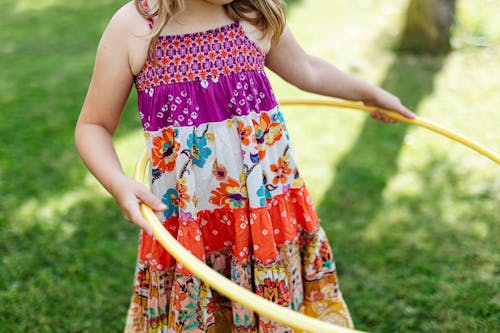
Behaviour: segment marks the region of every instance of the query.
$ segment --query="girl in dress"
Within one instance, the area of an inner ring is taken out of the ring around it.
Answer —
[[[291,332],[291,329],[257,314],[215,292],[175,261],[152,236],[150,228],[139,211],[139,203],[143,202],[155,209],[162,224],[177,240],[208,265],[238,284],[278,304],[338,325],[353,327],[352,320],[339,288],[332,252],[296,163],[283,117],[264,70],[264,65],[290,83],[306,91],[323,95],[358,101],[396,111],[409,118],[414,116],[397,98],[388,92],[344,73],[329,63],[306,53],[298,44],[286,24],[281,0],[134,0],[118,10],[105,30],[98,47],[94,71],[76,128],[76,143],[81,157],[90,170],[115,199],[126,219],[141,227],[133,292],[125,332]],[[112,138],[134,83],[138,93],[138,107],[151,160],[151,189],[146,188],[124,174],[112,143]],[[389,123],[393,120],[375,111],[373,117]]]

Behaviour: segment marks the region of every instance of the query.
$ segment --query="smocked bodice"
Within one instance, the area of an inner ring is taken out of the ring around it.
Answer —
[[[228,25],[196,33],[168,36],[160,36],[154,55],[154,60],[148,58],[143,69],[136,79],[137,89],[144,90],[157,86],[172,83],[186,82],[216,78],[220,76],[251,70],[262,71],[264,67],[264,61],[265,55],[254,42],[250,40],[242,28],[240,23],[236,21]]]
[[[245,33],[239,21],[237,21],[225,26],[196,33],[160,37],[152,58],[148,59],[135,81],[139,100],[139,110],[144,128],[148,131],[155,131],[166,126],[189,126],[224,120],[236,115],[245,115],[260,109],[270,109],[276,106],[276,101],[273,95],[264,93],[272,90],[264,71],[265,54]],[[209,104],[210,112],[200,113],[200,109],[206,110]]]

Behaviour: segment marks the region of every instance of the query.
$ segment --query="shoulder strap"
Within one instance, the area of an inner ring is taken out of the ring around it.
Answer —
[[[149,13],[150,11],[150,9],[147,0],[140,0],[140,3],[145,13]],[[150,30],[151,29],[153,28],[153,24],[154,22],[152,18],[149,18],[147,19]]]

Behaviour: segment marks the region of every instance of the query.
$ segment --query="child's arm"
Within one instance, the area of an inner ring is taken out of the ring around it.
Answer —
[[[308,54],[303,50],[294,38],[289,28],[287,26],[278,43],[272,47],[266,57],[266,66],[285,80],[303,90],[327,96],[357,101],[361,101],[367,104],[396,111],[408,118],[413,118],[415,115],[403,105],[397,97],[382,89],[345,73],[326,61]],[[372,115],[376,118],[386,121],[391,121],[381,113],[376,112]]]
[[[118,124],[133,83],[133,76],[130,64],[130,29],[126,28],[131,14],[123,7],[111,20],[100,41],[97,52],[94,70],[87,94],[75,130],[75,142],[82,159],[89,169],[99,181],[115,199],[119,205],[126,219],[136,224],[151,235],[151,230],[141,214],[139,208],[139,203],[144,202],[153,208],[159,210],[164,209],[159,201],[146,187],[126,176],[123,171],[112,142],[112,138]]]

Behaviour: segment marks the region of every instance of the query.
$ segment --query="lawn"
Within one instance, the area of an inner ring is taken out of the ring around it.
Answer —
[[[500,332],[500,180],[499,165],[459,144],[425,130],[403,124],[389,125],[376,122],[360,112],[337,109],[290,107],[283,109],[298,161],[334,250],[342,289],[358,329],[375,332]],[[97,42],[110,16],[123,2],[115,0],[5,0],[0,16],[0,139],[0,332],[121,332],[132,288],[137,241],[137,228],[124,220],[110,195],[103,191],[79,160],[73,144],[73,130],[90,78]],[[500,11],[499,1],[459,0],[458,23],[454,30],[453,53],[443,56],[416,56],[393,53],[392,48],[398,37],[407,0],[345,1],[289,0],[289,23],[297,39],[311,53],[324,57],[344,70],[394,92],[418,114],[455,129],[500,152],[500,93],[500,22],[495,18]],[[129,174],[144,144],[133,93],[128,103],[115,140],[121,159]],[[286,84],[270,73],[278,97],[310,96]]]

